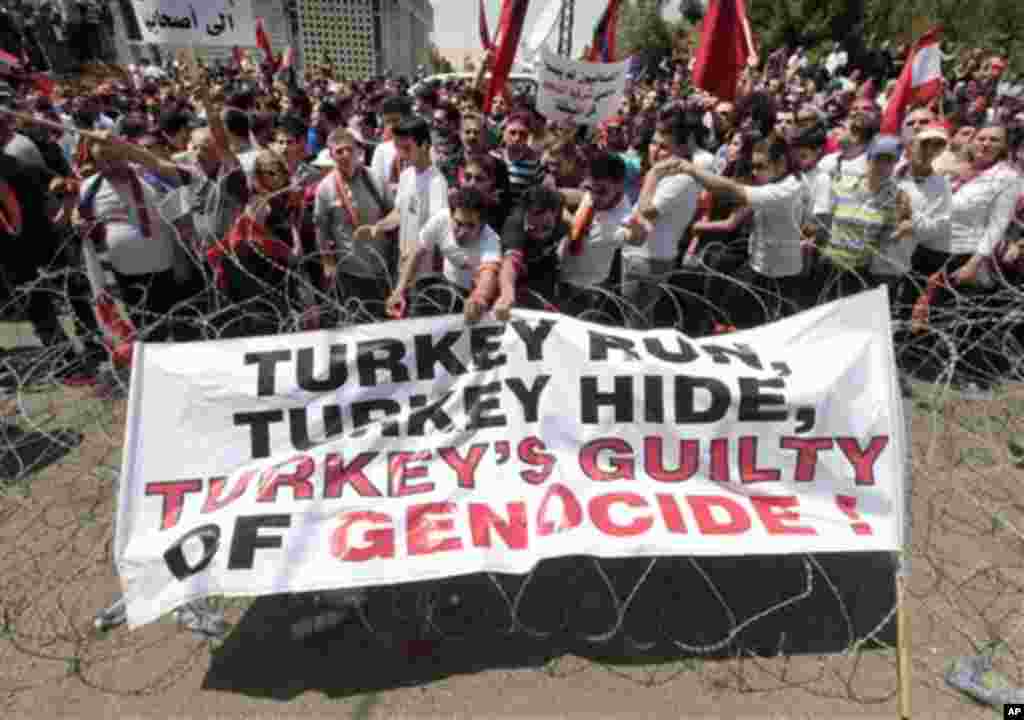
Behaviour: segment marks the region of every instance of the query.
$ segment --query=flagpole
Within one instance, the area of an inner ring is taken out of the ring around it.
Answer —
[[[896,580],[896,594],[897,610],[896,614],[897,626],[897,673],[899,716],[902,720],[908,720],[911,716],[911,672],[909,640],[909,624],[906,610],[905,597],[904,577],[902,573],[897,573]]]

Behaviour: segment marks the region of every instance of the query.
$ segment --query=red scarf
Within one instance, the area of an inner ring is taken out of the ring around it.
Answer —
[[[237,258],[245,255],[247,251],[254,249],[261,254],[283,263],[287,262],[292,250],[289,246],[275,237],[264,224],[257,222],[250,214],[242,213],[224,239],[214,244],[207,252],[207,259],[213,270],[217,286],[224,290],[226,280],[224,272],[223,261],[226,256],[231,255]]]
[[[0,230],[13,237],[19,237],[23,228],[23,216],[21,206],[16,194],[11,186],[5,181],[0,180]]]
[[[592,199],[588,192],[584,197],[574,216],[572,227],[570,233],[569,254],[573,256],[579,256],[583,254],[585,240],[589,235],[593,224],[595,212]]]
[[[354,206],[352,192],[351,188],[348,182],[342,175],[340,168],[333,173],[336,194],[338,200],[345,212],[349,223],[353,230],[359,227],[359,217],[358,212]]]

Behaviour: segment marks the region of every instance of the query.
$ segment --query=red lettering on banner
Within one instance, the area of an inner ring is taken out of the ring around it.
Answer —
[[[757,459],[758,438],[754,436],[744,436],[739,439],[739,458],[741,482],[745,484],[765,482],[779,482],[781,473],[778,469],[757,468]]]
[[[315,464],[312,458],[305,456],[298,456],[281,465],[269,468],[263,473],[256,497],[257,502],[275,502],[277,498],[277,491],[281,485],[287,485],[292,488],[293,498],[297,500],[308,500],[313,498],[314,492],[313,484],[309,480],[315,470]],[[281,472],[281,466],[293,464],[297,465],[293,472]]]
[[[750,516],[740,504],[729,498],[721,496],[688,496],[687,501],[694,514],[695,521],[701,533],[705,535],[736,535],[741,534],[749,530],[751,526]],[[729,521],[721,521],[715,518],[713,510],[719,507],[729,515]]]
[[[785,523],[797,523],[800,519],[799,513],[791,510],[799,505],[798,497],[792,496],[752,496],[750,499],[752,504],[767,532],[771,535],[817,535],[816,529],[810,527]]]
[[[544,536],[562,532],[578,527],[582,523],[583,513],[581,505],[570,489],[558,483],[554,483],[548,489],[542,499],[537,515],[537,531],[539,536]],[[561,514],[558,524],[550,520],[545,519],[550,501],[556,494],[561,501]]]
[[[365,452],[360,454],[346,466],[341,455],[331,453],[327,455],[325,461],[325,480],[324,499],[333,499],[341,497],[345,485],[349,485],[362,497],[381,497],[382,493],[374,486],[364,472],[366,466],[378,456],[378,452]]]
[[[202,479],[188,479],[173,481],[147,483],[145,490],[145,496],[162,496],[162,515],[161,530],[165,530],[173,527],[179,522],[186,494],[198,492],[202,490]]]
[[[634,493],[622,492],[624,493],[610,493],[592,498],[589,504],[589,510],[591,519],[597,529],[605,534],[614,537],[631,537],[642,534],[650,530],[653,525],[653,518],[649,515],[636,516],[629,524],[623,525],[617,524],[612,521],[610,513],[610,506],[617,503],[633,508],[647,508],[648,504],[644,498]]]
[[[842,495],[837,495],[836,498],[837,505],[851,521],[851,528],[856,535],[872,535],[873,531],[870,525],[862,520],[860,516],[856,511],[857,497]]]
[[[206,498],[200,513],[205,514],[218,511],[226,507],[238,499],[244,494],[252,480],[257,477],[259,471],[251,470],[242,473],[229,494],[223,500],[220,497],[228,478],[223,476],[210,478]]]
[[[712,482],[727,483],[729,480],[729,457],[728,453],[729,447],[727,438],[717,438],[710,441],[710,451],[711,459],[710,478]]]
[[[455,503],[443,502],[445,503],[428,503],[409,507],[407,511],[407,539],[408,551],[411,556],[432,554],[463,549],[462,540],[458,537],[443,537],[441,533],[450,533],[454,531],[454,521],[449,517],[436,518],[436,516],[452,514],[457,508]]]
[[[598,481],[631,480],[635,479],[633,453],[632,446],[627,442],[618,438],[602,438],[590,442],[583,446],[579,454],[579,463],[582,470],[591,480]],[[629,454],[625,457],[613,456],[609,462],[613,470],[607,471],[602,469],[598,464],[599,454],[607,450],[617,453]]]
[[[509,549],[518,550],[527,549],[529,532],[526,503],[521,501],[506,504],[508,518],[499,515],[488,505],[481,503],[469,503],[469,521],[473,545],[477,547],[492,547],[491,530],[495,531]]]
[[[439,457],[443,460],[456,472],[460,489],[475,489],[475,471],[488,447],[485,443],[472,446],[469,450],[466,458],[461,457],[455,447],[443,448],[438,451]]]
[[[836,442],[855,470],[855,484],[875,486],[874,465],[880,455],[885,449],[889,442],[889,436],[875,436],[870,441],[867,448],[862,451],[855,437],[842,437],[836,438]]]
[[[526,438],[519,443],[517,452],[520,460],[528,465],[541,466],[541,470],[524,470],[520,474],[524,481],[531,484],[538,485],[546,481],[552,472],[556,461],[553,455],[543,452],[546,448],[545,444],[538,437],[532,436]]]
[[[785,437],[780,440],[781,449],[796,450],[798,454],[794,478],[795,482],[813,482],[815,478],[819,452],[833,449],[834,444],[832,438],[815,438]]]
[[[681,534],[685,534],[687,531],[680,507],[675,497],[665,494],[657,494],[656,497],[667,530],[672,533]]]
[[[410,466],[410,463],[427,462],[432,458],[432,454],[429,450],[418,452],[394,452],[389,454],[388,471],[389,497],[403,497],[430,492],[435,489],[435,484],[431,482],[415,485],[409,485],[406,481],[427,477],[428,469],[426,465]]]
[[[340,524],[331,535],[330,553],[339,560],[350,562],[363,562],[373,559],[387,559],[395,557],[395,537],[392,519],[389,515],[371,511],[342,512]],[[363,531],[360,538],[363,542],[357,546],[352,537],[356,528],[363,525],[378,526]]]
[[[664,465],[664,442],[661,436],[652,436],[644,438],[644,469],[646,474],[656,481],[670,483],[686,481],[693,477],[699,468],[700,456],[700,445],[698,440],[687,439],[679,441],[679,449],[680,459],[678,467],[668,471]]]

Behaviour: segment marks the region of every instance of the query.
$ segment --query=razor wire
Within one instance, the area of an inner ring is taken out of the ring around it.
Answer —
[[[808,692],[869,704],[888,702],[896,687],[860,686],[861,657],[895,668],[891,644],[895,606],[878,607],[866,622],[836,563],[812,554],[784,558],[740,559],[673,557],[616,560],[576,557],[545,561],[521,577],[487,573],[425,583],[291,596],[280,600],[276,620],[295,643],[335,633],[362,633],[389,644],[397,637],[440,643],[465,637],[521,635],[540,643],[626,648],[628,653],[722,660],[730,687],[767,690],[797,685]],[[87,333],[75,326],[67,345],[29,349],[30,331],[18,331],[16,346],[0,357],[3,415],[0,425],[0,531],[4,536],[0,628],[6,706],[18,709],[38,686],[69,674],[104,692],[141,695],[163,693],[204,657],[208,638],[224,636],[244,622],[249,603],[213,598],[181,608],[175,620],[135,632],[95,630],[92,618],[117,595],[111,548],[121,455],[127,375],[109,364],[98,373],[98,385],[69,387],[64,384]],[[1024,493],[1019,482],[1024,464],[1024,392],[1021,388],[1024,290],[998,275],[989,289],[952,289],[933,307],[926,332],[914,332],[910,307],[893,302],[897,363],[909,383],[913,433],[913,534],[907,551],[914,563],[908,587],[919,627],[932,628],[929,637],[966,652],[984,653],[1022,685],[1015,649],[1024,627]],[[203,340],[232,335],[232,324],[258,314],[273,332],[296,332],[330,318],[330,327],[344,327],[381,316],[381,309],[312,282],[306,268],[323,260],[319,253],[298,257],[281,267],[300,300],[294,307],[261,301],[240,311],[211,285],[201,244],[179,243],[207,285],[200,297],[183,299],[167,314],[139,328],[142,339],[155,321],[193,328]],[[787,310],[787,298],[772,290],[747,284],[700,262],[658,279],[659,303],[681,329],[696,315],[724,311],[692,278],[710,278],[760,305],[769,318]],[[822,670],[798,682],[790,675],[791,629],[766,640],[757,629],[776,620],[800,624],[810,606],[840,640],[829,654],[816,656]],[[67,263],[16,289],[1,311],[16,318],[30,292],[50,292],[66,320],[73,295],[87,285],[82,268]],[[634,308],[612,288],[597,288],[581,319],[616,324],[629,317],[650,317],[652,308]],[[917,680],[943,693],[942,668],[947,658],[914,648]],[[445,283],[427,277],[431,313],[457,312],[461,297]],[[120,683],[110,668],[128,660],[154,668],[148,680]],[[772,588],[746,588],[738,579],[747,569],[773,568]],[[632,674],[641,684],[669,683],[672,673]],[[206,210],[219,210],[218,198]]]

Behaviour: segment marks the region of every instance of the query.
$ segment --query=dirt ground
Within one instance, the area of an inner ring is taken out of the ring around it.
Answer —
[[[463,597],[461,605],[441,608],[429,633],[410,621],[409,594],[390,589],[373,598],[367,614],[303,643],[289,635],[296,607],[282,598],[225,602],[234,629],[222,643],[199,639],[168,618],[133,632],[122,627],[102,634],[92,628],[93,616],[119,592],[111,555],[115,487],[124,421],[124,401],[98,398],[92,388],[70,389],[43,382],[12,388],[3,413],[21,429],[5,428],[2,467],[9,476],[13,460],[39,465],[24,477],[3,481],[0,497],[0,718],[167,718],[634,717],[892,717],[897,714],[891,568],[884,556],[732,559],[695,565],[684,560],[613,564],[577,559],[540,569],[524,591],[522,579],[469,577],[436,589],[439,598]],[[1013,388],[983,402],[921,384],[907,406],[913,410],[913,541],[907,603],[911,627],[913,714],[922,717],[992,717],[994,712],[946,685],[943,674],[954,657],[989,650],[998,668],[1015,686],[1024,686],[1017,650],[1021,645],[1024,530],[1024,390]],[[522,599],[514,613],[497,588]],[[609,641],[587,642],[610,628],[618,630]],[[533,631],[506,632],[514,618]],[[29,448],[12,458],[12,447]]]

